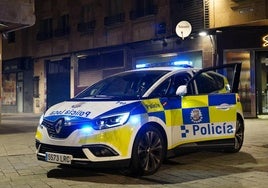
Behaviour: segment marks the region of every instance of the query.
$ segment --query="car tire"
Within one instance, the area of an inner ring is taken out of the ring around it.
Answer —
[[[239,152],[243,144],[244,138],[244,123],[241,118],[238,117],[236,123],[236,129],[234,141],[234,146],[231,148],[226,149],[225,151],[227,152],[234,153]]]
[[[136,175],[140,176],[141,175],[150,175],[156,172],[160,167],[165,157],[166,153],[166,144],[160,131],[156,128],[152,126],[147,126],[140,131],[135,139],[132,151],[132,156],[129,170],[131,175]]]

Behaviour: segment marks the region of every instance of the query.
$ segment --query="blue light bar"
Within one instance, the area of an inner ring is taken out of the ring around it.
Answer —
[[[147,64],[137,64],[136,66],[137,70],[139,68],[144,68],[148,66]]]
[[[182,65],[185,66],[183,65],[192,66],[192,61],[175,61],[174,60],[173,65],[179,66],[177,65]]]

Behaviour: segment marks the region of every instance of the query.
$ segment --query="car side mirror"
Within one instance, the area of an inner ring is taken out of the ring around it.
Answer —
[[[181,96],[183,96],[187,94],[187,86],[186,85],[182,85],[178,87],[176,91],[176,95]]]

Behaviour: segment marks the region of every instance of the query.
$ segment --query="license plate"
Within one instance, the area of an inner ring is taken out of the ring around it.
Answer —
[[[73,158],[72,155],[65,154],[61,154],[57,153],[46,152],[46,161],[51,162],[63,164],[71,164],[72,158]]]

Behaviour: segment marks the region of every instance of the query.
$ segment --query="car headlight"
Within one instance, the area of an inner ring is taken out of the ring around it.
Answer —
[[[120,114],[117,114],[109,116],[105,116],[101,117],[95,121],[94,125],[93,126],[94,129],[98,130],[110,128],[118,126],[120,126],[126,123],[129,117],[129,113],[124,113]]]
[[[43,120],[44,118],[44,114],[42,114],[39,120],[39,126],[42,125]]]

